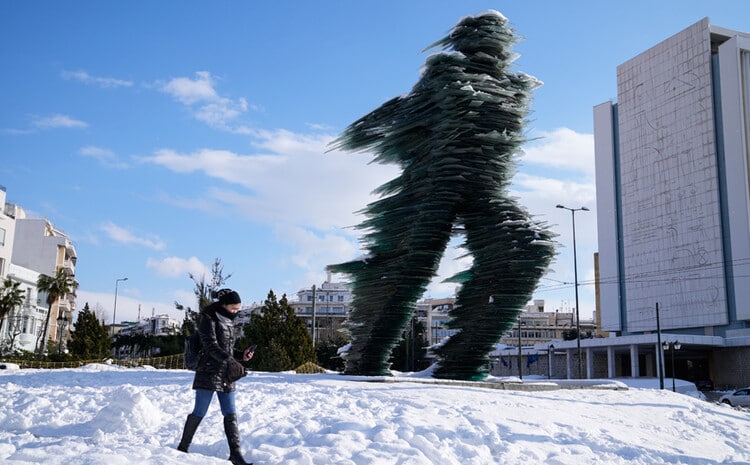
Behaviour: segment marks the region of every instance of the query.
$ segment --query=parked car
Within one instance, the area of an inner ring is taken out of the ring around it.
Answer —
[[[741,406],[746,407],[750,407],[750,387],[746,387],[724,395],[720,398],[720,402],[730,405],[734,407]]]

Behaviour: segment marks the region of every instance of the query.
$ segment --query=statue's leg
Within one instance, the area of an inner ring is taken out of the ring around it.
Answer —
[[[546,270],[555,252],[550,233],[539,224],[532,221],[527,213],[514,202],[507,200],[474,205],[460,217],[466,228],[466,247],[473,257],[473,263],[468,278],[459,290],[455,307],[450,316],[448,327],[459,331],[438,350],[439,366],[435,373],[435,377],[476,380],[484,378],[488,372],[488,354],[501,337],[513,324],[518,314],[530,299],[539,280]]]
[[[351,267],[354,300],[347,325],[351,340],[345,371],[350,374],[373,375],[389,374],[389,360],[392,349],[398,344],[415,308],[416,301],[420,298],[435,275],[445,248],[450,239],[456,207],[448,195],[432,194],[429,201],[404,197],[401,207],[384,209],[382,215],[371,222],[371,231],[367,234],[370,256],[357,267]]]

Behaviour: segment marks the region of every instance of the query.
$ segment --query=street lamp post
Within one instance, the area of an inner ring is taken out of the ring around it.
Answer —
[[[553,361],[554,353],[555,348],[553,344],[550,344],[548,350],[548,379],[551,379]]]
[[[659,374],[659,380],[660,390],[664,390],[664,372],[665,370],[664,365],[663,350],[659,351],[659,347],[662,347],[661,336],[660,318],[659,309],[659,303],[657,302],[655,306],[657,344],[656,348],[657,354],[657,366]]]
[[[577,263],[576,240],[575,213],[577,211],[590,211],[587,207],[583,206],[579,208],[570,208],[559,204],[555,207],[571,211],[572,216],[573,244],[574,272],[575,302],[576,327],[577,335],[577,353],[578,357],[577,364],[578,378],[582,380],[582,362],[580,325],[579,310],[578,282],[577,273]]]
[[[114,336],[115,325],[116,315],[117,297],[118,293],[118,285],[120,281],[126,281],[129,279],[126,277],[122,278],[120,278],[116,279],[115,293],[114,297],[113,314],[113,318],[111,330],[111,335]]]
[[[523,380],[522,365],[522,345],[521,332],[521,328],[523,325],[523,321],[522,323],[519,314],[518,327],[518,369],[519,379]]]
[[[67,318],[63,316],[62,311],[57,319],[58,343],[58,355],[61,355],[62,349],[63,333],[67,324],[68,320]]]
[[[665,341],[663,344],[663,350],[670,350],[671,367],[672,381],[672,391],[676,393],[675,380],[675,373],[674,358],[674,354],[675,350],[680,350],[681,346],[680,342],[676,340],[673,342],[669,342]]]
[[[316,285],[312,284],[312,319],[311,323],[312,329],[312,336],[313,346],[315,347],[317,341],[316,322],[316,303],[317,299],[316,292]]]

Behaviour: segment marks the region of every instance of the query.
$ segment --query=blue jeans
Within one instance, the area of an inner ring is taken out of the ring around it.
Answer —
[[[195,404],[192,414],[199,417],[204,417],[211,402],[214,392],[210,390],[196,389]],[[224,416],[236,414],[235,395],[235,391],[226,393],[222,392],[216,392],[219,401],[222,414]]]

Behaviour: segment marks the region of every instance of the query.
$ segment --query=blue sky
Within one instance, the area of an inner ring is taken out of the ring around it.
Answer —
[[[571,214],[554,206],[587,207],[592,211],[576,214],[581,317],[590,316],[594,308],[593,255],[597,249],[592,106],[616,98],[616,66],[706,16],[717,26],[750,32],[750,1],[601,2],[393,1],[364,2],[342,1],[295,2],[282,0],[271,2],[136,2],[54,1],[0,2],[0,184],[6,187],[8,201],[22,206],[30,217],[47,217],[74,240],[78,255],[79,307],[88,302],[110,322],[116,278],[129,277],[118,286],[117,321],[164,312],[180,317],[172,302],[193,304],[188,271],[200,276],[217,257],[246,303],[263,301],[269,290],[294,296],[299,289],[325,281],[324,266],[359,256],[356,212],[373,200],[370,191],[395,175],[395,168],[369,164],[370,154],[326,153],[326,144],[353,121],[392,97],[407,93],[416,82],[429,45],[443,36],[462,17],[495,8],[506,16],[521,37],[516,68],[545,82],[535,93],[528,129],[531,138],[515,179],[514,195],[559,235],[559,255],[533,298],[546,299],[549,310],[574,307]],[[439,274],[444,277],[465,266],[454,247],[448,249]],[[430,297],[451,296],[453,288],[436,280],[429,290]]]

